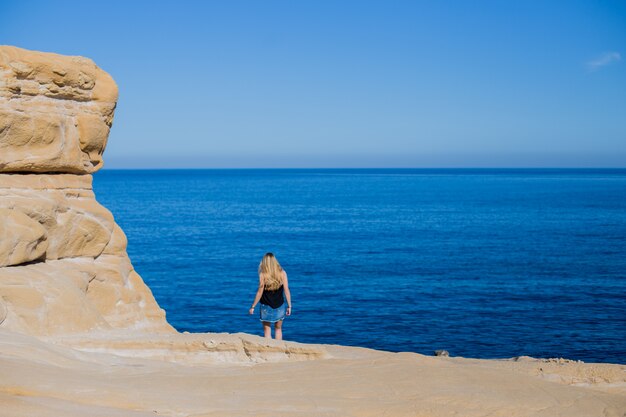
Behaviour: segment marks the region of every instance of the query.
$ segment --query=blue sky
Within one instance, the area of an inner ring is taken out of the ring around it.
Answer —
[[[179,1],[175,2],[107,1],[0,1],[0,43],[32,49],[87,56],[113,75],[120,88],[120,98],[105,158],[105,167],[543,167],[626,167],[626,1],[470,1],[462,2],[376,1]]]

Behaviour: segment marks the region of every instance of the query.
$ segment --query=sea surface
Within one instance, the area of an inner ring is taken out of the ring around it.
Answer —
[[[431,355],[435,349],[447,349],[453,357],[504,358],[523,355],[577,359],[585,361],[626,363],[626,170],[591,170],[343,169],[303,170],[104,170],[93,176],[97,199],[111,211],[127,235],[130,259],[167,313],[167,320],[180,331],[263,333],[257,313],[247,314],[258,284],[257,266],[264,252],[272,251],[288,273],[293,301],[293,314],[284,321],[284,339],[305,342],[352,345],[394,351],[412,351]]]

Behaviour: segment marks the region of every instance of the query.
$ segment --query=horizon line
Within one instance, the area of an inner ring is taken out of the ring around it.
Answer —
[[[456,167],[447,167],[442,167],[104,167],[98,171],[106,170],[111,171],[120,170],[626,170],[626,166],[604,167],[600,166],[596,167],[583,167],[569,166],[561,167],[555,166],[531,167],[518,166],[520,167],[484,167],[478,166]]]

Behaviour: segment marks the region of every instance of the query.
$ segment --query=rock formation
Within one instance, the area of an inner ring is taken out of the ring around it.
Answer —
[[[167,332],[172,331],[149,289],[134,270],[126,252],[126,238],[109,211],[96,201],[92,188],[92,173],[100,169],[118,95],[117,87],[111,77],[86,58],[27,51],[16,47],[0,46],[0,326],[35,335],[49,335],[82,332],[98,329],[125,328]]]
[[[0,172],[91,174],[102,166],[102,156],[112,122],[118,94],[117,87],[112,78],[88,59],[80,57],[69,57],[48,53],[33,52],[13,47],[1,46],[0,54]]]

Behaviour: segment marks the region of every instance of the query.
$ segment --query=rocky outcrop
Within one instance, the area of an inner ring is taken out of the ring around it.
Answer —
[[[28,51],[3,45],[0,49],[0,172],[74,173],[79,174],[93,173],[102,166],[102,158],[112,121],[117,99],[117,88],[112,78],[88,59],[80,57],[68,57],[55,54]]]
[[[102,329],[139,329],[168,332],[173,330],[166,321],[164,312],[157,304],[149,289],[134,270],[126,252],[126,238],[109,211],[98,203],[93,192],[91,174],[100,168],[117,100],[117,88],[112,78],[89,59],[28,51],[14,47],[0,46],[0,327],[35,335],[67,334]]]

